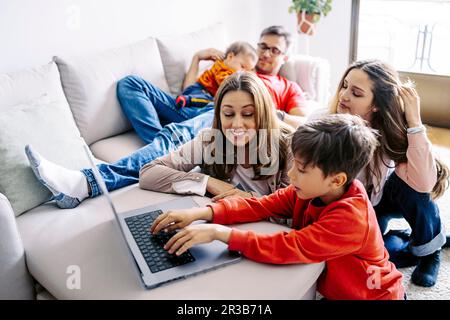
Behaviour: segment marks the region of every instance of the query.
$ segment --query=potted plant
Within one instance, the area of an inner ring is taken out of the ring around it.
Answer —
[[[300,32],[309,35],[314,35],[314,24],[318,22],[322,16],[326,16],[331,10],[331,6],[332,0],[292,0],[292,4],[289,8],[289,13],[297,12],[298,30]]]

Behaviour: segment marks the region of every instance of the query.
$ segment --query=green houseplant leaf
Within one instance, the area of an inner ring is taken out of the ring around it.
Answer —
[[[331,10],[331,6],[332,0],[292,0],[292,4],[288,9],[290,13],[296,12],[297,13],[304,11],[306,14],[315,15],[314,23],[319,20],[321,16],[326,16]]]

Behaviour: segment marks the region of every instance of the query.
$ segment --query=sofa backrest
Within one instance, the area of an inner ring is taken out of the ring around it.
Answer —
[[[123,133],[131,129],[130,124],[123,113],[116,96],[116,85],[119,80],[128,75],[140,76],[166,91],[169,90],[164,74],[163,66],[155,38],[148,38],[138,42],[121,48],[110,50],[94,56],[68,57],[55,57],[61,76],[61,80],[63,88],[78,127],[87,144],[91,144],[99,140]]]
[[[330,68],[328,60],[319,57],[315,57],[304,55],[296,54],[290,56],[287,62],[283,66],[280,71],[280,75],[281,75],[294,82],[298,83],[306,94],[306,99],[314,101],[320,106],[327,106],[330,93]]]
[[[160,51],[166,77],[171,94],[179,94],[182,90],[182,86],[185,75],[190,65],[192,58],[197,51],[202,49],[213,48],[224,51],[231,43],[228,36],[227,30],[224,24],[220,23],[192,32],[179,35],[162,36],[157,38],[158,46]],[[200,71],[205,69],[212,65],[212,62],[206,61],[200,61]]]
[[[19,232],[15,220],[15,216],[8,200],[4,195],[0,193],[0,300],[8,299],[27,300],[34,299],[33,281],[27,270],[25,259],[25,253]]]
[[[117,49],[113,49],[93,56],[65,57],[58,56],[54,58],[61,75],[61,83],[78,127],[83,137],[89,145],[100,140],[123,133],[132,128],[122,111],[116,95],[116,85],[119,80],[128,75],[136,75],[155,85],[164,91],[175,95],[180,92],[183,80],[193,55],[197,50],[212,47],[223,50],[227,47],[228,43],[226,30],[223,24],[217,24],[210,27],[186,34],[169,36],[163,36],[157,39],[152,37]],[[209,63],[202,63],[201,68],[209,67]]]
[[[60,83],[60,77],[57,66],[53,62],[45,65],[30,69],[6,74],[0,74],[0,112],[8,109],[15,105],[27,103],[43,97],[45,95],[49,100],[60,101],[60,100],[67,101]]]

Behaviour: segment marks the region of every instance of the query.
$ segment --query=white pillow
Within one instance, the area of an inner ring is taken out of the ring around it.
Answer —
[[[193,55],[198,51],[202,49],[213,48],[220,50],[225,51],[229,44],[227,32],[224,24],[220,23],[213,26],[196,31],[188,34],[160,37],[157,40],[168,85],[172,94],[179,94],[182,90],[182,84],[186,73],[190,65]],[[202,62],[200,66],[201,70],[205,69],[213,63],[208,63]]]
[[[10,107],[0,113],[0,193],[4,194],[10,202],[16,216],[49,200],[50,192],[38,182],[31,169],[25,154],[24,148],[26,144],[30,144],[43,155],[50,160],[71,169],[80,169],[85,167],[89,164],[83,148],[84,143],[81,138],[72,116],[70,109],[65,100],[49,100],[47,95],[35,101]]]
[[[330,71],[329,62],[323,58],[297,54],[295,55],[290,55],[289,59],[283,66],[280,71],[280,75],[285,77],[290,80],[299,84],[302,89],[305,93],[307,99],[316,101],[320,105],[324,106],[328,103],[329,95]],[[312,105],[311,100],[310,103]]]
[[[123,113],[116,95],[116,87],[118,80],[129,75],[137,75],[162,89],[168,92],[168,88],[157,44],[155,38],[149,38],[118,49],[114,49],[94,56],[89,56],[72,58],[64,57],[55,57],[61,76],[63,88],[76,122],[81,133],[88,144],[131,130],[131,125]]]
[[[51,63],[22,71],[4,74],[0,74],[0,115],[3,110],[8,110],[11,106],[25,103],[39,98],[45,95],[50,100],[57,100],[66,101],[65,96],[61,86],[60,77],[57,66],[53,61]]]

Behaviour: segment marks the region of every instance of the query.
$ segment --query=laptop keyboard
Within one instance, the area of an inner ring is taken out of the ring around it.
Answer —
[[[166,232],[160,232],[154,236],[150,232],[150,228],[154,221],[162,212],[161,210],[154,211],[126,218],[124,218],[146,262],[152,273],[158,272],[178,266],[194,261],[195,259],[189,251],[189,250],[177,257],[175,254],[170,254],[163,248],[166,243],[172,236],[176,234],[176,231]]]

